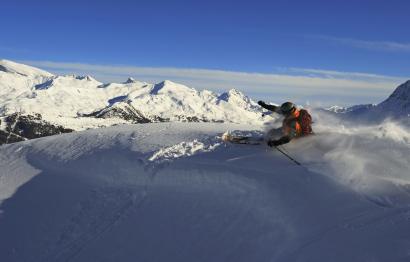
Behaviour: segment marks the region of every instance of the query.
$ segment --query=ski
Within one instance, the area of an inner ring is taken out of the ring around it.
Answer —
[[[254,145],[258,145],[262,144],[263,140],[263,138],[259,137],[241,136],[233,135],[227,132],[222,135],[222,141],[237,144],[243,144]]]

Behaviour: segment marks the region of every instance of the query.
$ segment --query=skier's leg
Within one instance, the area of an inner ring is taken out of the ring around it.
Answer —
[[[271,129],[265,136],[265,139],[266,141],[279,139],[283,135],[282,132],[282,128],[273,128],[275,129]]]

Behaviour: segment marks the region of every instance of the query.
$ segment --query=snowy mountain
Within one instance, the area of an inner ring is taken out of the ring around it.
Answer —
[[[309,262],[324,261],[345,262],[380,261],[409,261],[410,201],[408,169],[409,164],[410,133],[396,124],[348,128],[341,128],[323,120],[328,126],[317,126],[315,136],[294,141],[283,148],[303,165],[298,167],[277,151],[262,145],[247,146],[221,143],[220,136],[226,129],[251,132],[256,126],[207,123],[155,123],[110,127],[48,137],[0,146],[0,261],[14,262],[31,261],[214,261],[257,262],[270,261],[281,262],[296,261]]]
[[[391,95],[387,99],[380,103],[375,105],[375,104],[356,105],[354,106],[345,108],[345,107],[334,106],[326,109],[326,111],[338,114],[344,119],[349,120],[362,121],[369,122],[379,122],[384,120],[390,118],[398,120],[402,120],[405,122],[410,123],[410,80],[397,87]]]
[[[12,61],[2,59],[1,61],[0,59],[0,71],[6,73],[16,74],[21,76],[35,78],[39,80],[39,82],[43,82],[45,78],[53,77],[53,75],[43,70],[22,64],[16,63]],[[5,77],[5,74],[1,76]]]
[[[365,104],[361,105],[355,105],[350,107],[332,106],[324,109],[327,111],[340,114],[346,114],[353,113],[358,114],[356,113],[367,111],[372,108],[376,106],[375,104]]]
[[[378,104],[375,110],[381,113],[384,112],[390,116],[398,118],[404,116],[410,117],[410,80],[397,87],[393,93],[384,101],[382,103]]]
[[[256,103],[240,92],[234,89],[222,94],[217,94],[208,90],[199,91],[183,85],[169,81],[153,84],[138,81],[130,78],[123,83],[112,83],[104,84],[89,76],[79,76],[73,75],[57,76],[39,69],[6,60],[0,60],[0,119],[2,123],[0,127],[0,138],[6,136],[25,139],[24,131],[20,127],[30,127],[32,118],[36,120],[36,124],[42,124],[49,127],[54,126],[56,130],[82,130],[90,128],[103,127],[127,123],[140,123],[173,121],[206,122],[254,123],[258,124],[264,121],[261,115],[261,109]]]

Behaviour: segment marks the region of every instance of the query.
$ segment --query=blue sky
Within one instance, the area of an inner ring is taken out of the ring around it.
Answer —
[[[200,89],[205,88],[217,91],[235,87],[258,99],[263,98],[267,100],[293,99],[300,103],[328,103],[347,104],[379,102],[392,91],[397,84],[410,77],[410,36],[408,27],[409,21],[410,1],[351,0],[343,1],[192,1],[102,1],[33,1],[21,0],[2,2],[0,20],[2,27],[0,35],[0,58],[26,62],[57,73],[92,74],[102,81],[119,81],[129,75],[148,81],[160,81],[164,77],[187,84]],[[198,74],[198,69],[206,69],[206,76]],[[335,86],[329,79],[335,81]]]

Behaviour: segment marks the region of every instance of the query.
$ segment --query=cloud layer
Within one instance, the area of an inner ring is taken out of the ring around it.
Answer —
[[[410,52],[410,43],[404,43],[389,41],[371,41],[358,39],[348,38],[343,38],[330,36],[318,35],[314,35],[309,37],[311,37],[324,40],[357,48],[372,50],[390,51],[399,52]]]
[[[301,103],[316,103],[324,105],[335,104],[344,105],[349,104],[379,102],[392,92],[397,85],[407,79],[401,78],[371,74],[312,69],[291,68],[283,70],[279,73],[265,73],[243,72],[201,69],[171,68],[100,65],[77,63],[68,63],[44,61],[22,61],[23,63],[42,68],[57,74],[89,74],[101,81],[108,82],[121,82],[130,76],[142,81],[155,83],[166,79],[178,82],[199,89],[207,89],[219,92],[235,87],[256,99],[264,99],[269,101],[278,102],[285,100],[291,100]]]

